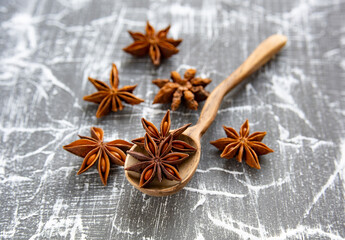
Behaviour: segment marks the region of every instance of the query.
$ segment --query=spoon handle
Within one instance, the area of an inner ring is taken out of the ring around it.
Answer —
[[[190,129],[190,134],[199,134],[199,138],[203,135],[212,123],[216,116],[223,97],[232,89],[243,80],[257,70],[263,65],[267,62],[285,45],[287,41],[287,37],[283,35],[276,34],[269,37],[261,43],[243,63],[230,75],[217,86],[208,97],[202,110],[198,121],[195,126]]]

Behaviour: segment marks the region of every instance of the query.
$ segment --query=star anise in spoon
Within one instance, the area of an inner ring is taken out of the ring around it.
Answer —
[[[167,38],[167,35],[170,28],[170,25],[166,28],[155,33],[154,28],[147,21],[146,29],[146,33],[144,34],[138,32],[134,32],[128,31],[135,42],[128,46],[123,49],[126,52],[135,56],[139,56],[140,57],[149,54],[153,64],[156,66],[160,65],[162,57],[168,58],[180,51],[176,48],[182,41],[182,39],[175,40],[171,38]]]
[[[227,138],[222,138],[210,143],[219,149],[219,150],[223,151],[220,156],[225,158],[230,159],[236,156],[237,161],[241,163],[243,158],[249,166],[255,168],[260,169],[260,163],[259,165],[258,155],[262,155],[267,154],[274,151],[261,142],[266,134],[266,132],[255,132],[249,135],[249,129],[250,131],[248,120],[246,120],[243,125],[242,125],[238,134],[236,130],[230,127],[223,126],[224,129],[227,136]]]
[[[181,181],[181,178],[179,174],[178,170],[175,166],[179,164],[185,160],[189,155],[184,153],[170,152],[172,147],[172,135],[170,135],[166,138],[158,145],[156,143],[147,133],[145,136],[144,147],[148,155],[130,150],[126,152],[135,158],[140,161],[140,162],[129,167],[124,170],[139,172],[141,175],[139,185],[140,187],[144,187],[148,185],[156,176],[161,183],[163,176],[169,180]]]
[[[101,81],[94,79],[90,77],[88,78],[90,82],[94,85],[98,92],[92,94],[87,96],[84,96],[83,100],[93,102],[99,104],[99,106],[96,115],[97,118],[101,117],[107,114],[111,111],[115,112],[124,108],[122,101],[132,105],[138,104],[145,101],[137,97],[132,93],[137,85],[128,86],[124,86],[123,88],[118,89],[119,81],[117,68],[115,64],[112,64],[112,69],[110,73],[110,83],[111,87]]]
[[[126,158],[125,152],[131,148],[134,145],[124,140],[116,140],[108,142],[103,141],[104,132],[101,128],[93,127],[91,129],[91,137],[83,136],[78,136],[81,138],[67,145],[63,146],[64,149],[76,155],[84,158],[81,167],[78,172],[78,175],[86,171],[91,167],[97,162],[97,168],[102,182],[105,186],[107,183],[107,179],[109,174],[110,166],[110,161],[115,164],[123,166]]]
[[[209,96],[209,92],[204,89],[212,80],[207,78],[195,78],[196,69],[189,69],[185,72],[183,80],[181,77],[176,71],[171,72],[171,76],[172,82],[169,81],[169,79],[158,79],[151,81],[160,88],[154,99],[153,104],[158,103],[167,103],[172,102],[171,107],[172,110],[177,110],[183,100],[187,107],[196,111],[198,107],[198,102],[203,101]]]
[[[196,150],[195,148],[186,142],[181,140],[179,140],[179,136],[191,125],[190,123],[183,126],[170,132],[171,121],[170,116],[170,112],[169,109],[163,118],[160,125],[160,131],[158,131],[157,127],[152,123],[148,121],[144,118],[141,119],[142,124],[147,133],[156,143],[158,145],[163,141],[170,135],[172,135],[173,140],[172,141],[172,151],[177,152],[195,152]],[[132,142],[137,145],[143,147],[144,145],[144,137],[140,137],[140,138],[133,139]]]

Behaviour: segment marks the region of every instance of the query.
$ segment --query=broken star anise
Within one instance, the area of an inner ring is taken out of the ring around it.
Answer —
[[[63,146],[64,149],[76,155],[84,158],[82,165],[77,174],[80,174],[86,171],[91,167],[98,161],[97,168],[102,182],[105,186],[107,183],[107,179],[109,174],[110,166],[110,161],[117,165],[124,165],[125,160],[126,156],[125,152],[131,148],[133,144],[123,140],[116,140],[108,142],[103,142],[103,137],[104,133],[102,129],[95,127],[91,127],[91,137],[83,136],[78,136],[81,138],[67,145]]]
[[[180,140],[179,141],[179,136],[191,125],[190,123],[183,126],[170,132],[171,121],[170,118],[170,112],[169,109],[163,118],[160,125],[160,131],[158,131],[157,127],[152,123],[148,121],[144,118],[141,119],[142,124],[147,133],[156,143],[158,145],[163,141],[170,135],[172,135],[173,140],[172,141],[172,150],[175,152],[195,152],[196,150],[194,147],[184,141]],[[144,137],[140,137],[132,140],[133,143],[138,145],[139,146],[143,147],[144,145]]]
[[[255,132],[249,135],[249,124],[247,119],[244,124],[241,126],[239,135],[236,130],[230,127],[223,126],[224,129],[227,136],[227,138],[222,138],[210,143],[222,151],[221,156],[225,158],[230,159],[236,156],[237,162],[242,162],[242,157],[250,167],[260,169],[260,163],[259,165],[258,155],[262,155],[267,154],[274,151],[261,142],[266,134],[266,132]]]
[[[167,38],[167,35],[170,28],[170,25],[166,28],[155,33],[154,28],[147,21],[146,30],[146,35],[138,32],[134,32],[128,31],[135,42],[128,46],[123,49],[126,52],[135,56],[144,56],[148,54],[150,55],[153,64],[156,66],[160,65],[161,61],[161,57],[168,58],[174,54],[178,53],[180,51],[176,48],[182,41],[182,39],[175,40],[171,38]]]
[[[83,100],[91,102],[98,103],[99,105],[96,115],[97,118],[101,117],[107,114],[111,111],[115,112],[124,108],[122,101],[132,105],[138,104],[144,101],[144,100],[137,97],[132,93],[137,85],[128,86],[124,86],[123,88],[118,89],[119,81],[117,68],[115,64],[112,64],[112,69],[110,73],[110,83],[111,87],[101,81],[94,79],[90,77],[88,78],[90,82],[94,85],[98,92],[92,94],[84,97]]]
[[[204,89],[212,80],[207,78],[195,78],[196,69],[189,69],[185,72],[183,80],[181,77],[176,71],[171,72],[171,77],[174,82],[170,82],[169,79],[158,79],[151,81],[160,88],[159,92],[157,94],[154,99],[153,104],[158,103],[167,103],[172,102],[171,107],[172,110],[175,110],[179,108],[182,98],[189,109],[197,110],[198,106],[198,102],[203,101],[209,96],[209,92]]]
[[[141,187],[145,187],[149,183],[157,176],[160,183],[163,176],[169,180],[181,181],[182,180],[179,174],[178,169],[174,166],[179,164],[189,156],[188,154],[175,152],[171,153],[172,143],[172,135],[170,135],[163,141],[158,145],[156,143],[148,134],[145,134],[145,138],[144,147],[148,155],[130,150],[126,152],[133,157],[140,161],[140,162],[124,169],[128,171],[134,171],[142,174],[141,175],[139,185]]]

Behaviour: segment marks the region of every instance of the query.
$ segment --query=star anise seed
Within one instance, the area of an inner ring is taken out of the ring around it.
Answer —
[[[147,22],[146,29],[146,33],[144,34],[137,32],[133,32],[129,31],[129,33],[135,42],[128,46],[123,49],[126,52],[135,56],[139,56],[140,57],[149,54],[151,59],[152,63],[156,66],[160,65],[162,57],[168,58],[180,51],[176,48],[182,41],[182,39],[175,40],[171,38],[166,38],[170,28],[170,25],[166,28],[157,32],[156,35],[154,28],[150,25],[148,21]]]
[[[183,80],[181,77],[176,71],[171,72],[171,76],[172,82],[167,79],[158,79],[151,81],[160,88],[154,99],[153,104],[160,103],[168,103],[172,102],[171,107],[172,110],[177,110],[183,100],[187,107],[196,111],[198,107],[198,102],[203,101],[209,96],[209,92],[204,89],[212,80],[207,78],[195,78],[196,70],[194,69],[189,69],[185,72]]]
[[[182,180],[176,167],[179,164],[185,160],[189,155],[184,153],[179,153],[175,152],[171,153],[172,143],[173,140],[172,135],[170,135],[157,145],[155,141],[151,138],[149,134],[145,134],[144,147],[148,155],[130,150],[126,152],[133,157],[140,161],[140,162],[133,165],[125,169],[125,170],[137,172],[141,174],[139,185],[141,187],[146,187],[156,176],[161,183],[163,176],[169,180],[181,181]]]
[[[267,154],[274,151],[261,142],[266,134],[266,132],[255,132],[249,135],[249,124],[247,119],[241,127],[238,135],[236,130],[230,127],[223,126],[224,129],[227,136],[227,138],[222,138],[210,143],[222,151],[221,157],[225,158],[230,159],[236,156],[237,162],[242,162],[243,158],[250,167],[259,169],[261,168],[258,159],[258,155],[262,155]]]
[[[173,139],[172,144],[172,150],[175,152],[195,152],[196,150],[195,148],[184,141],[178,139],[179,137],[191,124],[187,124],[177,129],[171,131],[171,133],[170,132],[171,121],[170,116],[170,112],[169,109],[163,118],[160,125],[160,131],[158,131],[157,127],[152,123],[148,121],[144,118],[141,119],[142,123],[143,126],[146,131],[147,134],[159,145],[160,141],[161,142],[171,134]],[[140,137],[142,138],[137,138],[132,140],[133,143],[139,146],[143,147],[144,145],[144,137]]]
[[[83,100],[91,102],[98,103],[99,105],[96,115],[97,119],[107,114],[111,111],[115,112],[124,108],[122,101],[132,105],[138,104],[145,101],[137,97],[132,93],[137,85],[127,86],[122,87],[124,88],[118,89],[119,82],[118,71],[116,65],[112,63],[112,69],[110,75],[110,83],[111,87],[101,81],[94,79],[90,77],[88,78],[90,82],[94,85],[98,92],[92,94],[84,97]]]
[[[126,158],[126,151],[130,149],[134,145],[124,140],[116,140],[108,142],[103,142],[103,137],[104,133],[102,129],[95,127],[91,127],[91,137],[83,136],[79,135],[80,139],[73,142],[67,145],[62,148],[76,155],[84,158],[81,167],[78,172],[78,175],[86,171],[91,167],[98,161],[97,168],[102,182],[105,186],[107,183],[107,179],[109,174],[110,166],[110,161],[115,164],[123,166]]]

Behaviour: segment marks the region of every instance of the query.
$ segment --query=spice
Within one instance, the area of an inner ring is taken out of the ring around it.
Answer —
[[[118,72],[116,65],[112,63],[112,69],[110,75],[110,83],[111,87],[101,81],[94,79],[90,77],[88,78],[90,82],[94,85],[98,92],[94,93],[83,98],[86,101],[93,102],[99,104],[99,106],[96,115],[97,118],[101,117],[107,114],[111,111],[115,112],[124,108],[122,101],[132,105],[138,104],[144,101],[144,100],[137,97],[132,93],[137,85],[129,86],[125,86],[119,90],[118,87],[119,83]]]
[[[170,133],[171,120],[170,117],[170,112],[169,109],[163,118],[160,125],[160,131],[158,131],[157,127],[152,123],[148,121],[144,118],[141,119],[142,123],[143,126],[146,131],[146,132],[156,143],[158,145],[166,138],[170,135],[172,135],[173,140],[172,141],[172,150],[175,152],[195,152],[196,150],[195,148],[184,141],[180,140],[179,141],[179,136],[191,125],[190,123],[183,126],[179,128],[174,130]],[[132,140],[133,143],[138,145],[142,147],[144,146],[144,137],[140,137],[142,138],[137,138]]]
[[[103,142],[103,137],[104,133],[102,129],[95,127],[91,127],[91,137],[83,136],[78,136],[81,138],[63,147],[66,150],[76,155],[84,158],[82,165],[77,174],[80,174],[86,171],[91,167],[98,161],[97,168],[102,182],[105,186],[107,183],[107,179],[109,174],[110,166],[110,161],[117,165],[124,165],[125,160],[126,156],[125,152],[131,148],[133,144],[123,140],[116,140],[108,142]]]
[[[172,102],[171,107],[172,110],[177,110],[181,103],[182,98],[186,106],[191,109],[197,110],[198,106],[198,102],[203,101],[209,96],[209,92],[204,89],[212,80],[207,78],[195,78],[196,69],[189,69],[185,72],[183,80],[181,77],[176,71],[171,72],[171,76],[172,82],[167,79],[158,79],[151,81],[160,88],[159,92],[157,94],[154,99],[153,104],[158,103],[167,103]]]
[[[167,35],[170,28],[170,25],[166,28],[155,33],[154,28],[147,21],[146,30],[146,35],[138,32],[134,32],[128,31],[135,42],[128,46],[123,49],[126,52],[135,56],[139,56],[140,57],[149,54],[153,64],[156,66],[160,65],[162,57],[167,58],[171,57],[174,54],[178,53],[180,51],[176,48],[182,41],[182,39],[175,40],[171,38],[167,38]]]
[[[184,153],[170,152],[172,148],[172,142],[173,140],[172,135],[170,135],[157,145],[155,141],[151,138],[149,134],[145,134],[144,141],[144,147],[148,155],[130,150],[126,152],[133,157],[140,161],[140,162],[133,165],[124,170],[133,171],[141,173],[139,185],[140,187],[144,187],[148,185],[156,176],[161,183],[163,176],[169,180],[182,181],[176,166],[185,160],[189,155]]]
[[[260,169],[260,163],[259,165],[258,155],[262,155],[267,154],[274,151],[261,142],[266,134],[266,132],[255,132],[249,135],[249,124],[247,119],[244,124],[241,126],[239,135],[236,130],[230,127],[223,126],[224,129],[227,136],[227,138],[222,138],[210,143],[213,145],[222,151],[223,151],[220,156],[225,158],[230,159],[236,156],[237,161],[241,163],[243,158],[249,166],[255,168]]]

